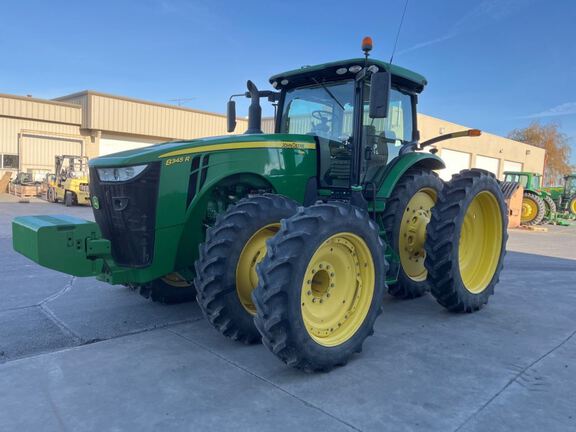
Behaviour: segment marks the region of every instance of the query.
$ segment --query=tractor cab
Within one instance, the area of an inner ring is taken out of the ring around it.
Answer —
[[[513,182],[521,184],[525,190],[535,191],[541,188],[541,181],[542,177],[539,173],[523,172],[519,172],[505,171],[504,174],[504,181],[509,182]]]
[[[278,74],[270,78],[271,85],[280,92],[275,131],[280,134],[302,134],[314,136],[319,150],[318,188],[345,191],[355,184],[377,183],[384,167],[398,155],[402,146],[417,141],[416,108],[417,94],[423,90],[427,80],[420,75],[380,61],[369,59],[350,59],[315,66],[311,66]]]
[[[565,182],[564,185],[564,196],[567,197],[571,197],[576,194],[576,174],[572,174],[564,177]]]
[[[275,91],[260,91],[248,80],[248,91],[231,97],[228,103],[228,132],[232,132],[237,124],[234,97],[245,96],[251,99],[246,134],[262,134],[260,98],[264,97],[276,104],[275,135],[267,139],[279,139],[298,148],[298,141],[314,139],[316,154],[316,178],[308,181],[304,203],[310,204],[320,199],[350,200],[362,208],[376,207],[389,197],[389,189],[383,186],[390,173],[398,167],[396,175],[402,175],[413,163],[430,170],[445,168],[442,160],[433,154],[403,157],[443,140],[467,136],[480,136],[480,130],[472,129],[443,135],[421,143],[419,139],[416,110],[417,98],[428,82],[423,76],[398,66],[369,58],[372,42],[368,36],[361,44],[365,57],[308,66],[274,75],[269,80]]]

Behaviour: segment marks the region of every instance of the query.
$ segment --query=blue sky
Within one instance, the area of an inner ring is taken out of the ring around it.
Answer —
[[[268,88],[267,78],[272,74],[296,67],[362,55],[359,48],[362,36],[369,35],[374,39],[373,57],[388,60],[405,0],[345,1],[291,1],[157,0],[84,2],[80,1],[20,1],[3,3],[0,19],[0,93],[27,94],[48,98],[88,89],[168,103],[177,98],[191,99],[185,106],[224,113],[227,96],[244,90],[246,79],[252,79],[262,88]],[[410,0],[394,63],[422,73],[430,82],[420,99],[420,112],[505,136],[513,128],[525,126],[534,120],[558,123],[576,147],[576,2],[572,0]],[[576,149],[571,161],[576,164]]]

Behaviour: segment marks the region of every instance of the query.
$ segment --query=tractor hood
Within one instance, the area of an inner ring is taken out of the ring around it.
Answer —
[[[315,142],[313,137],[309,135],[283,134],[244,134],[242,135],[231,135],[190,140],[168,142],[112,154],[92,159],[89,163],[89,167],[105,167],[126,166],[152,162],[166,158],[213,151],[249,148],[315,148]]]

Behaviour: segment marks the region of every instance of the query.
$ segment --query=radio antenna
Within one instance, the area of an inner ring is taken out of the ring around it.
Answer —
[[[391,65],[393,61],[393,59],[396,49],[400,33],[404,20],[409,0],[406,0],[400,22],[397,32],[393,49],[390,59],[389,64]]]

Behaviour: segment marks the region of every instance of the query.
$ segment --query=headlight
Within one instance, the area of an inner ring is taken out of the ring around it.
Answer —
[[[126,181],[130,180],[138,175],[144,171],[147,165],[137,165],[139,166],[134,166],[114,168],[99,168],[97,169],[100,180],[104,182],[119,182]]]

